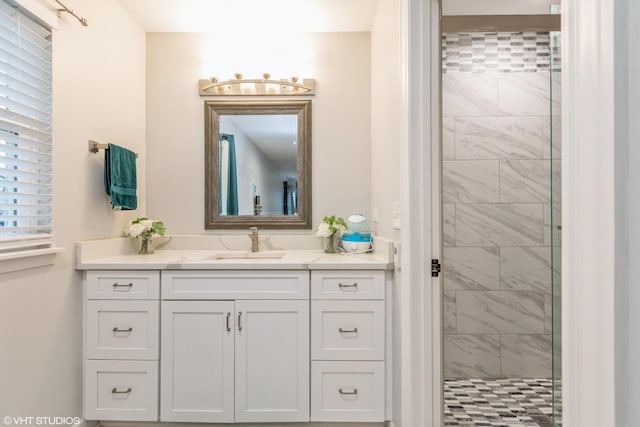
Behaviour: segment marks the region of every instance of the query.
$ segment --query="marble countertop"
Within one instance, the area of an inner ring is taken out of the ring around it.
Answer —
[[[288,249],[262,250],[256,253],[240,250],[216,248],[211,250],[203,249],[161,249],[152,254],[142,255],[129,251],[111,250],[88,250],[91,245],[95,246],[94,241],[84,245],[80,242],[76,262],[76,270],[301,270],[354,269],[389,270],[393,268],[393,259],[387,251],[363,254],[328,254],[316,249]]]

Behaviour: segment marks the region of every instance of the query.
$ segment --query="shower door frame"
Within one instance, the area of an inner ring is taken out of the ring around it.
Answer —
[[[512,32],[533,31],[548,32],[561,30],[561,15],[460,15],[438,16],[436,21],[432,15],[431,28],[432,46],[438,53],[435,59],[432,54],[431,83],[431,118],[438,123],[437,130],[431,129],[431,185],[424,185],[431,190],[431,195],[424,195],[431,201],[431,221],[432,239],[431,252],[433,257],[442,260],[443,249],[442,222],[442,138],[442,64],[441,37],[443,32]],[[432,280],[431,287],[432,292],[429,311],[440,315],[439,330],[432,329],[432,335],[426,330],[425,343],[430,343],[433,350],[439,345],[438,357],[432,360],[432,373],[439,372],[439,380],[431,384],[431,389],[434,405],[431,409],[431,424],[423,424],[438,427],[443,424],[444,390],[444,335],[442,319],[443,310],[442,306],[443,286],[442,278],[438,277]],[[437,415],[433,415],[438,411],[434,404],[439,404],[442,411]],[[437,39],[437,48],[433,44],[433,39]],[[429,414],[425,414],[425,421],[429,421]],[[436,374],[432,374],[431,380],[436,380]],[[429,377],[425,388],[429,387]],[[431,322],[434,327],[437,322]],[[433,104],[437,98],[437,105]],[[437,83],[437,88],[432,87]]]
[[[401,335],[399,341],[400,360],[394,360],[394,376],[398,376],[399,392],[391,427],[398,418],[402,426],[439,427],[443,421],[443,398],[441,390],[443,382],[441,316],[441,277],[431,276],[431,259],[441,259],[440,226],[440,143],[441,139],[440,54],[440,20],[441,0],[400,0],[401,32],[402,133],[402,165],[401,200],[402,221],[399,263],[402,286],[399,317]]]

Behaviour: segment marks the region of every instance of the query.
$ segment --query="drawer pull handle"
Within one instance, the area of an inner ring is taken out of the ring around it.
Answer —
[[[358,287],[358,283],[356,282],[350,285],[348,284],[346,285],[340,282],[338,285],[340,289],[349,288],[356,288]]]
[[[230,321],[231,312],[227,312],[226,319],[226,331],[229,332],[231,331],[229,320]]]
[[[345,333],[353,333],[357,334],[358,332],[358,328],[348,329],[339,328],[339,332],[344,334]]]
[[[114,327],[113,329],[113,333],[131,333],[133,330],[132,326],[127,329],[119,329],[118,327]]]
[[[243,312],[239,312],[238,317],[238,331],[242,331],[241,319],[242,313]]]
[[[133,283],[124,284],[114,283],[113,283],[112,287],[113,285],[114,290],[117,290],[121,288],[127,288],[124,290],[128,291],[133,287]]]
[[[113,393],[111,394],[127,394],[132,392],[132,388],[130,387],[124,390],[118,390],[118,388],[116,387],[114,387],[111,392]]]
[[[357,395],[358,393],[358,389],[356,388],[354,388],[350,391],[346,391],[341,388],[339,388],[339,393],[342,395]]]

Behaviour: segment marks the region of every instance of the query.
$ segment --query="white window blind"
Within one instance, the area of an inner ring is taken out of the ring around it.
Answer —
[[[52,242],[52,182],[51,93],[52,89],[51,64],[52,51],[50,30],[42,26],[5,0],[0,0],[0,254],[10,252],[50,247]]]

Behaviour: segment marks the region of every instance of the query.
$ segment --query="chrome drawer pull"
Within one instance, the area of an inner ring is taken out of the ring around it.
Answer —
[[[358,332],[358,328],[348,329],[339,328],[339,332],[342,333],[353,333],[357,334]]]
[[[226,317],[226,331],[229,332],[231,331],[230,324],[229,324],[231,313],[229,312],[227,312]]]
[[[131,333],[133,330],[132,326],[127,329],[119,329],[118,327],[114,327],[113,329],[113,333]]]
[[[238,331],[242,331],[241,320],[242,312],[239,312],[238,317]]]
[[[118,388],[116,387],[114,387],[111,392],[113,393],[111,394],[126,394],[131,393],[132,389],[131,387],[130,387],[125,390],[118,390]]]
[[[338,285],[340,289],[349,288],[356,288],[358,287],[358,283],[356,282],[350,285],[344,285],[344,284],[340,282]]]
[[[128,291],[133,287],[133,283],[124,284],[114,283],[113,283],[112,287],[113,285],[114,290],[117,290],[121,288],[127,288],[126,291]]]
[[[353,388],[352,391],[345,391],[341,388],[339,388],[339,393],[342,395],[356,395],[358,394],[358,390],[357,388]]]

